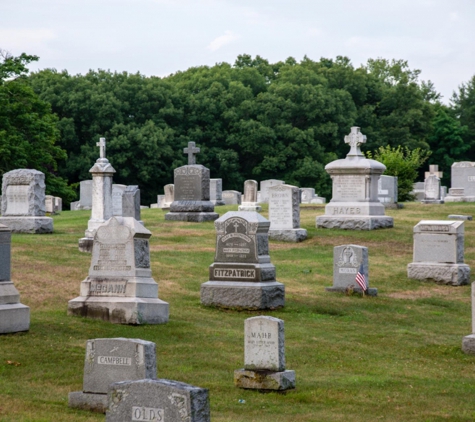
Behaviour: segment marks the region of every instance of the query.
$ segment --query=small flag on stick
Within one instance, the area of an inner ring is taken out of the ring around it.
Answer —
[[[368,288],[367,282],[364,273],[363,264],[361,264],[355,280],[364,292],[366,292]]]

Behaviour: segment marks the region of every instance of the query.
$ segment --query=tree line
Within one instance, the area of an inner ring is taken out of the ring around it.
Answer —
[[[187,162],[182,150],[190,140],[202,149],[196,160],[210,169],[212,178],[222,178],[224,189],[242,190],[244,180],[277,178],[302,187],[314,187],[320,195],[331,198],[331,182],[323,167],[330,161],[344,157],[349,150],[342,140],[352,126],[360,126],[368,140],[361,150],[376,151],[380,146],[421,151],[422,155],[430,153],[429,163],[439,165],[449,184],[450,166],[454,161],[475,161],[475,77],[460,86],[448,106],[442,104],[433,84],[419,79],[420,71],[410,69],[405,60],[370,59],[366,65],[355,68],[347,57],[314,61],[305,56],[300,62],[292,58],[274,64],[259,56],[239,55],[234,64],[222,63],[211,66],[194,67],[163,78],[98,70],[82,75],[71,75],[65,70],[46,69],[29,75],[27,65],[38,57],[23,54],[19,57],[3,56],[0,66],[0,173],[22,167],[36,168],[46,173],[49,193],[61,196],[68,202],[74,199],[77,182],[90,178],[88,171],[98,156],[97,142],[100,137],[107,137],[107,156],[116,170],[115,183],[139,185],[144,203],[154,202],[164,185],[173,182],[173,169]]]

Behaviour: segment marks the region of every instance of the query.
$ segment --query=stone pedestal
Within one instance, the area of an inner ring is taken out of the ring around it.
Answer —
[[[271,264],[268,249],[268,230],[270,223],[258,213],[237,211],[227,213],[215,222],[217,234],[215,262],[209,268],[210,280],[201,286],[201,301],[203,305],[229,308],[254,310],[261,309],[273,309],[283,307],[285,303],[285,292],[284,285],[275,280],[275,266]]]
[[[345,159],[336,160],[328,164],[325,168],[332,179],[332,198],[325,208],[325,215],[316,218],[316,227],[321,228],[336,228],[352,230],[369,230],[393,227],[393,218],[386,216],[384,205],[378,200],[378,184],[379,178],[386,168],[383,164],[373,160],[366,159],[360,150],[360,145],[366,141],[366,136],[362,135],[358,127],[352,127],[350,135],[345,137],[345,143],[349,144],[351,148]]]

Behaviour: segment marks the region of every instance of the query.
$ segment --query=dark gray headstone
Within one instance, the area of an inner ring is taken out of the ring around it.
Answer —
[[[122,208],[124,217],[132,217],[139,221],[141,220],[140,194],[140,190],[137,185],[130,185],[125,188],[122,198]]]

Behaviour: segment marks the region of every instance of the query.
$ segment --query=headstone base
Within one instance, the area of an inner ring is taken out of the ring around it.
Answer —
[[[332,229],[335,228],[347,230],[370,230],[386,228],[392,228],[394,225],[394,218],[387,216],[361,216],[357,217],[329,216],[320,216],[316,218],[316,228],[328,228]]]
[[[214,212],[170,212],[165,215],[165,220],[174,221],[199,222],[213,221],[219,218],[219,214]]]
[[[251,203],[244,203],[238,206],[238,208],[239,211],[245,211],[260,212],[262,209],[262,207],[256,203],[257,204]]]
[[[423,204],[443,204],[444,202],[444,200],[435,200],[425,199],[420,202]]]
[[[468,284],[470,280],[470,267],[466,264],[455,264],[433,263],[421,263],[417,262],[408,264],[407,269],[407,275],[409,279],[426,280],[433,280],[440,283],[457,286]]]
[[[300,242],[307,239],[307,230],[299,228],[299,229],[274,230],[270,229],[268,233],[269,233],[269,238],[275,240],[290,242]]]
[[[80,239],[79,238],[78,247],[80,252],[91,253],[92,253],[93,245],[93,238],[85,237]]]
[[[225,308],[252,310],[265,309],[276,309],[285,306],[285,288],[283,284],[276,281],[272,282],[237,282],[215,281],[209,281],[201,285],[201,303],[206,306],[215,306]]]
[[[475,334],[471,334],[464,337],[463,336],[462,345],[462,351],[467,354],[475,354]]]
[[[0,305],[0,334],[12,333],[24,331],[28,331],[30,323],[30,308],[20,303],[14,304],[4,304]]]
[[[211,202],[216,206],[224,206],[225,204],[226,203],[222,200],[212,200],[209,202]]]
[[[445,202],[475,202],[475,196],[456,196],[446,195],[444,199]]]
[[[21,233],[40,234],[53,233],[53,219],[49,217],[37,217],[34,216],[30,217],[0,217],[0,223],[6,226],[10,229],[12,233]]]
[[[310,202],[312,204],[326,204],[326,198],[316,196],[318,197],[313,197]]]
[[[331,292],[346,293],[350,293],[350,288],[338,287],[325,287],[325,290]],[[366,292],[365,291],[365,295],[372,296],[377,296],[377,292],[378,292],[377,288],[368,288]],[[362,294],[363,293],[362,288],[354,286],[356,287],[351,287],[351,292]]]
[[[68,302],[68,315],[79,316],[102,320],[117,324],[130,324],[135,325],[144,324],[160,324],[167,323],[169,318],[169,304],[159,299],[134,297],[130,298],[126,297],[84,297],[80,296]]]
[[[108,398],[107,394],[89,393],[85,393],[80,391],[69,393],[68,398],[68,406],[72,408],[86,410],[105,414],[108,407]]]
[[[448,218],[450,220],[466,220],[471,221],[472,219],[472,215],[448,215],[447,219]]]
[[[236,387],[246,389],[271,390],[276,390],[281,391],[295,388],[295,371],[291,370],[287,370],[280,372],[239,369],[234,371],[234,383]]]

